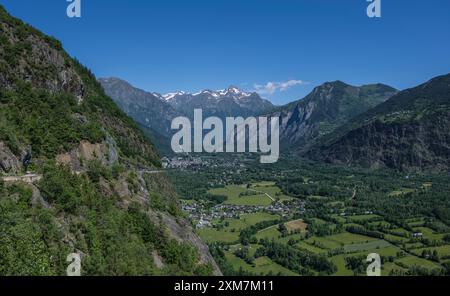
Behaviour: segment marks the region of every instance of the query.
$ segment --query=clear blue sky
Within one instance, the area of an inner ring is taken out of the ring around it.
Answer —
[[[280,104],[301,98],[315,86],[326,81],[341,80],[356,85],[380,82],[402,89],[413,86],[434,76],[450,73],[450,0],[382,0],[382,19],[369,19],[366,14],[367,0],[136,0],[82,0],[82,19],[69,19],[66,15],[67,0],[0,0],[9,12],[48,34],[60,39],[68,52],[90,68],[99,77],[115,76],[120,77],[143,89],[165,93],[178,90],[195,91],[207,88],[220,89],[233,85],[249,90],[254,89],[255,84],[264,85],[270,82],[283,82],[291,80],[301,80],[310,83],[294,85],[286,90],[263,95]]]

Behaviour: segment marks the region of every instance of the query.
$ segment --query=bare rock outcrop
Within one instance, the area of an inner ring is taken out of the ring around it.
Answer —
[[[4,143],[5,142],[0,142],[0,173],[3,173],[14,174],[20,171],[21,167],[20,161],[19,160]]]
[[[90,161],[97,160],[101,161],[105,165],[112,165],[119,161],[119,155],[117,147],[115,142],[110,136],[103,142],[94,144],[87,141],[81,141],[78,147],[67,153],[63,153],[56,156],[56,160],[58,164],[69,166],[73,172],[83,172],[83,162],[85,161],[89,162]]]
[[[5,36],[6,47],[14,48],[16,44],[23,43],[28,45],[14,56],[14,63],[4,64],[3,67],[9,67],[8,71],[0,71],[0,87],[10,88],[14,87],[14,83],[17,79],[29,82],[35,87],[45,89],[53,93],[59,93],[63,92],[73,94],[80,104],[85,95],[85,87],[80,76],[77,72],[75,66],[64,52],[61,47],[60,43],[55,40],[49,38],[45,39],[41,38],[36,34],[23,35],[16,27],[3,22],[0,26],[0,32]]]
[[[213,274],[216,276],[221,276],[222,274],[214,259],[211,255],[208,247],[194,232],[188,221],[184,219],[180,218],[176,219],[175,218],[164,213],[157,212],[150,212],[150,218],[154,223],[158,223],[165,226],[169,230],[170,236],[180,242],[188,243],[194,246],[198,250],[200,257],[200,263],[205,264],[210,264],[213,269]]]

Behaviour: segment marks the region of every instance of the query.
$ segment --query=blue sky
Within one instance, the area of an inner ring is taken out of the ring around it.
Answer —
[[[369,19],[366,14],[367,0],[127,0],[82,0],[82,19],[69,19],[66,15],[67,0],[0,0],[9,12],[48,34],[61,40],[66,50],[91,69],[99,77],[120,77],[145,90],[165,93],[180,90],[195,92],[202,89],[223,89],[233,84],[246,90],[258,89],[276,104],[286,103],[303,97],[314,87],[326,81],[340,80],[357,85],[380,82],[402,89],[416,85],[438,75],[450,73],[450,0],[382,0],[382,19]]]

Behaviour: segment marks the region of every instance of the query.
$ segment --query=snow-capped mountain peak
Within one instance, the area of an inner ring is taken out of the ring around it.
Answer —
[[[210,90],[203,90],[203,91],[193,94],[194,97],[200,95],[206,95],[211,96],[215,98],[217,98],[221,95],[218,92]]]
[[[242,91],[238,88],[233,86],[231,86],[227,89],[227,93],[230,94],[241,95],[245,95],[243,96],[247,95],[246,93]]]
[[[236,99],[240,99],[241,98],[250,96],[252,94],[243,91],[238,88],[234,86],[231,86],[227,89],[218,91],[219,95],[222,96],[230,96]]]
[[[183,91],[179,91],[174,93],[169,93],[163,96],[162,97],[167,101],[169,101],[178,96],[182,96],[187,94],[187,93]]]
[[[158,92],[148,92],[135,88],[125,81],[117,79],[101,79],[100,81],[105,90],[111,97],[115,97],[119,105],[122,106],[127,114],[133,114],[133,116],[138,122],[163,135],[170,135],[170,123],[173,118],[180,116],[192,117],[195,109],[202,109],[204,117],[216,116],[220,118],[241,116],[242,117],[254,116],[261,114],[268,114],[274,107],[270,102],[262,98],[256,93],[248,93],[242,90],[237,87],[231,86],[226,89],[216,91],[209,89],[205,89],[196,93],[191,93],[183,91],[173,92],[164,95]]]
[[[193,94],[181,91],[167,94],[162,96],[157,96],[162,98],[166,101],[171,101],[178,98],[182,97],[186,98],[187,97],[207,96],[211,99],[218,99],[231,98],[235,100],[238,100],[245,97],[248,97],[252,94],[243,91],[236,87],[232,86],[224,90],[213,91],[208,89]]]
[[[203,109],[207,115],[222,116],[236,116],[234,115],[245,116],[259,114],[272,110],[273,106],[269,101],[262,99],[257,93],[248,93],[238,88],[238,87],[231,86],[223,90],[214,91],[207,89],[193,94],[189,93],[173,93],[165,96],[166,100],[172,107],[181,112],[185,112],[188,110]],[[187,114],[191,114],[193,112],[187,112]]]

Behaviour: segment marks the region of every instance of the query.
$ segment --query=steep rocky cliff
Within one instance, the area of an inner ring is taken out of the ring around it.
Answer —
[[[391,87],[381,84],[369,85],[358,87],[352,86],[339,81],[324,84],[316,88],[307,96],[301,100],[280,108],[277,112],[270,115],[277,116],[281,118],[280,126],[282,142],[290,146],[295,150],[302,149],[305,145],[309,144],[317,138],[333,131],[338,127],[342,125],[352,118],[383,102],[396,93],[396,90]]]

